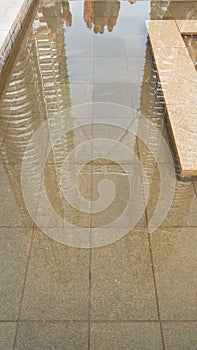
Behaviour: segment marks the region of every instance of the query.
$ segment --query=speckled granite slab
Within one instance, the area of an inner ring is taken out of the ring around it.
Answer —
[[[17,0],[11,1],[5,0],[1,0],[0,5],[0,74],[9,56],[17,36],[23,24],[26,15],[28,11],[30,6],[34,0]]]
[[[191,30],[190,27],[190,21],[177,21],[177,24],[174,20],[162,21],[156,21],[147,21],[148,31],[158,71],[166,104],[169,119],[179,159],[182,175],[197,175],[197,98],[197,72],[191,59],[182,37],[182,33],[196,33],[196,21],[191,21]]]
[[[176,20],[176,23],[182,35],[183,34],[197,34],[197,20]]]

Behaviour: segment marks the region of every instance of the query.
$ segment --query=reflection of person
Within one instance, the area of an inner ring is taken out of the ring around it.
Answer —
[[[107,5],[105,11],[106,20],[108,29],[109,33],[110,32],[112,31],[114,26],[116,25],[118,16],[119,14],[120,6],[120,2],[115,0],[107,1]]]
[[[85,0],[84,3],[84,21],[85,21],[88,28],[91,29],[97,34],[97,33],[102,34],[104,33],[105,27],[107,27],[109,32],[111,32],[116,24],[119,13],[120,7],[120,2],[115,0],[105,1],[99,1]]]
[[[66,21],[66,26],[71,26],[72,22],[72,16],[70,11],[69,4],[68,0],[56,3],[56,1],[54,0],[43,0],[40,9],[42,16],[41,20],[38,15],[37,13],[32,24],[32,38],[34,39],[44,34],[48,34],[50,41],[54,41],[56,40],[56,36],[59,31],[61,31],[64,21]],[[43,24],[43,23],[47,23],[47,28]]]
[[[87,26],[87,28],[91,29],[92,27],[92,26],[94,19],[94,11],[93,4],[91,0],[85,0],[84,3],[84,20]]]
[[[44,19],[47,23],[49,30],[50,28],[49,37],[51,41],[55,41],[56,39],[56,34],[58,30],[59,22],[58,13],[57,8],[55,4],[55,1],[51,0],[53,1],[47,1],[47,3],[44,3],[43,10],[43,15]]]
[[[70,6],[68,0],[66,1],[62,1],[62,8],[63,12],[62,14],[63,18],[66,22],[66,26],[70,27],[72,24],[72,15],[70,10]]]

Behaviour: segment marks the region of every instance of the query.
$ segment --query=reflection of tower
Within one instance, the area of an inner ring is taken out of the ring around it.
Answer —
[[[1,150],[4,166],[9,175],[10,181],[13,187],[13,192],[16,194],[17,204],[21,210],[23,222],[26,218],[26,211],[24,205],[21,188],[20,173],[22,159],[27,145],[32,136],[41,123],[55,114],[57,115],[57,123],[59,123],[58,113],[70,107],[70,96],[65,49],[63,24],[57,33],[58,37],[57,40],[53,42],[49,40],[48,34],[43,34],[39,36],[34,40],[27,38],[23,44],[14,65],[12,72],[9,76],[7,86],[2,95],[0,104],[1,122],[1,127],[5,129],[8,127],[6,136]],[[73,135],[69,135],[69,140],[65,137],[57,143],[53,156],[58,161],[63,160],[65,156],[72,147],[73,141]],[[39,151],[36,149],[32,151],[32,163],[38,157]],[[36,182],[36,170],[32,177]],[[16,174],[15,164],[18,171]]]
[[[35,52],[35,56],[32,57],[33,63],[36,68],[37,77],[38,85],[38,89],[41,89],[42,96],[42,100],[44,105],[45,114],[45,118],[49,118],[54,116],[57,114],[57,120],[58,124],[60,121],[58,117],[58,114],[71,106],[70,101],[70,93],[65,51],[64,35],[63,28],[61,33],[58,33],[58,37],[56,41],[51,42],[47,34],[37,38],[33,44]],[[60,162],[61,159],[62,161],[72,145],[69,145],[67,139],[65,139],[64,142],[58,142],[53,151],[53,155],[56,162]]]

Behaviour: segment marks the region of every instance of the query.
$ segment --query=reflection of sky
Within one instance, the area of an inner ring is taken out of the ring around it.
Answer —
[[[131,51],[129,49],[129,64],[132,64],[132,55],[133,57],[133,65],[136,65],[136,50],[138,50],[137,71],[138,69],[138,84],[136,84],[135,100],[137,105],[140,98],[140,87],[143,75],[143,70],[145,62],[145,55],[147,32],[145,21],[149,19],[150,9],[150,2],[139,1],[134,4],[130,4],[127,0],[120,3],[120,10],[116,25],[115,25],[111,34],[105,26],[105,34],[95,34],[92,29],[88,29],[84,20],[84,1],[70,1],[70,8],[72,15],[72,27],[65,27],[65,32],[66,54],[68,58],[67,62],[69,75],[73,75],[72,69],[70,63],[71,55],[69,55],[69,51],[73,48],[73,41],[76,40],[80,41],[80,36],[84,45],[88,45],[89,40],[93,40],[93,45],[96,40],[101,42],[103,37],[117,38],[119,37],[124,39],[126,43],[125,45],[130,45],[135,48]],[[72,83],[70,87],[71,100],[72,102],[74,96]],[[93,51],[90,50],[88,55],[93,57]],[[79,52],[79,58],[80,56],[80,50]]]

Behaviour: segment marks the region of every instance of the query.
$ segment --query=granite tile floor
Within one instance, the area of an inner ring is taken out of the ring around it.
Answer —
[[[110,1],[52,0],[39,2],[35,12],[31,14],[25,36],[17,45],[1,84],[0,113],[0,286],[0,350],[74,349],[91,350],[197,350],[197,178],[180,178],[178,163],[170,131],[165,118],[165,104],[146,29],[145,20],[196,19],[196,1]],[[157,211],[157,218],[162,218],[151,233],[150,223],[161,201],[166,214],[162,217],[162,211]]]

